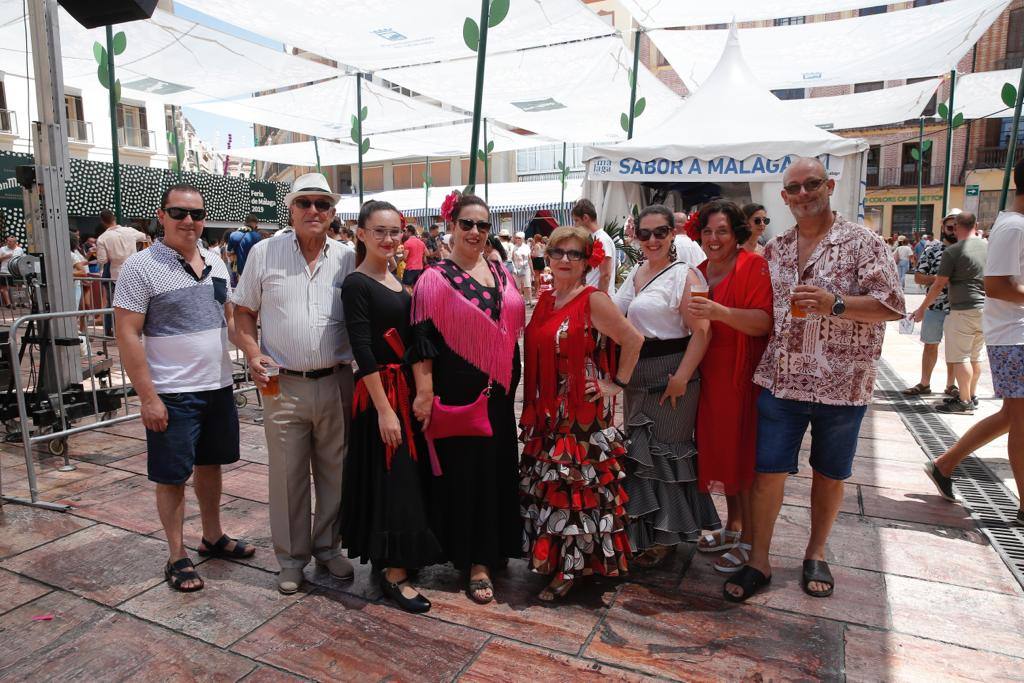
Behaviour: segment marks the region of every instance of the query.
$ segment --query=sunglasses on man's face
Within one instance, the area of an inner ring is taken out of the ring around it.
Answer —
[[[566,258],[570,261],[574,261],[574,262],[582,260],[586,255],[583,251],[571,249],[567,250],[555,247],[546,250],[547,255],[551,261],[560,261]]]
[[[649,240],[652,236],[660,240],[666,238],[672,231],[672,227],[665,225],[650,229],[640,228],[636,230],[636,235],[639,240],[645,242]]]
[[[766,217],[762,218],[758,217],[753,218],[753,223],[758,226],[762,225],[767,226],[770,224],[770,218]]]
[[[196,222],[203,221],[207,214],[205,208],[193,209],[178,207],[165,207],[164,212],[172,219],[178,221],[184,220],[186,216],[191,216],[192,220]]]
[[[460,228],[465,231],[469,231],[476,227],[482,232],[489,232],[492,226],[492,223],[485,221],[475,221],[468,219],[459,218],[457,222]]]
[[[293,200],[293,205],[302,210],[307,210],[312,206],[314,206],[318,212],[326,212],[334,206],[332,202],[323,199],[313,200],[304,197],[300,197]]]
[[[799,194],[802,187],[807,193],[812,193],[816,191],[827,182],[827,179],[816,178],[812,178],[800,183],[791,183],[784,186],[786,193],[794,196]]]

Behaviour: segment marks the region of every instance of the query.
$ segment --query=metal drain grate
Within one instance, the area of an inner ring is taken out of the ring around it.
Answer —
[[[1016,497],[991,471],[984,462],[972,455],[965,459],[956,470],[954,490],[975,521],[980,531],[986,535],[1017,581],[1024,587],[1024,528],[1013,524],[1020,505]],[[931,406],[918,397],[908,397],[901,393],[903,382],[885,360],[879,360],[875,397],[889,403],[930,459],[934,460],[956,442],[958,437],[934,411]]]

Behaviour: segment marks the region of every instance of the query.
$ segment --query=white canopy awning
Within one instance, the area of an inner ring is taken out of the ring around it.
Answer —
[[[628,74],[633,58],[619,38],[610,37],[508,53],[488,55],[482,115],[561,141],[583,142],[624,140],[626,135],[620,124],[620,115],[628,110],[630,91]],[[383,77],[405,87],[471,111],[474,102],[476,59],[462,59],[453,61],[385,71]],[[638,98],[644,98],[645,110],[635,121],[634,132],[653,131],[681,102],[679,97],[641,65],[638,82]]]
[[[806,121],[826,130],[836,130],[886,125],[901,122],[919,117],[942,81],[941,77],[917,83],[861,93],[824,97],[817,97],[794,100],[782,100],[783,107]]]
[[[319,153],[320,165],[324,167],[330,166],[355,164],[358,160],[358,152],[355,145],[320,140],[315,146],[313,141],[300,142],[217,150],[214,154],[238,159],[255,160],[285,165],[315,167],[317,163],[317,149]],[[394,152],[371,149],[364,156],[364,162],[374,162],[394,158]]]
[[[972,47],[1006,7],[1010,0],[950,0],[938,4],[861,17],[788,26],[743,29],[739,31],[745,57],[758,80],[772,89],[822,86],[934,76],[949,72]],[[729,33],[725,30],[681,31],[655,30],[648,34],[690,90],[693,90],[709,77]]]
[[[299,6],[274,0],[248,0],[241,4],[236,0],[184,0],[183,4],[228,23],[367,71],[471,56],[475,53],[467,47],[463,38],[463,24],[468,17],[479,23],[481,3],[477,0],[446,0],[439,2],[396,0],[306,0]],[[613,33],[612,29],[583,4],[575,0],[512,0],[505,19],[488,33],[488,56],[512,49],[581,39]]]
[[[956,81],[954,109],[955,113],[962,113],[965,119],[976,119],[988,117],[994,114],[998,117],[1011,117],[1014,109],[1008,108],[1001,98],[1001,92],[1005,83],[1010,83],[1016,88],[1020,81],[1021,69],[1009,69],[1007,70],[980,72],[958,76]]]
[[[349,141],[353,118],[357,110],[356,76],[348,75],[309,86],[252,98],[200,103],[194,104],[194,108],[222,116],[324,138]],[[363,80],[362,104],[367,110],[367,116],[363,123],[364,137],[380,131],[408,128],[467,119],[465,115],[443,110],[437,106],[416,100]]]
[[[829,0],[827,4],[817,0],[717,0],[713,2],[697,2],[693,0],[677,0],[673,3],[662,0],[619,0],[634,20],[646,29],[663,28],[682,26],[699,26],[722,23],[754,21],[779,18],[797,17],[854,10],[879,5],[878,0]]]
[[[127,41],[125,52],[115,56],[116,75],[125,93],[141,92],[182,103],[225,97],[318,81],[339,75],[337,69],[275,50],[199,25],[158,9],[151,19],[116,25],[115,32],[124,31]],[[96,84],[98,65],[93,52],[94,43],[106,44],[104,28],[86,29],[60,8],[60,37],[64,78],[69,85]],[[0,71],[30,77],[26,72],[22,0],[0,0]]]

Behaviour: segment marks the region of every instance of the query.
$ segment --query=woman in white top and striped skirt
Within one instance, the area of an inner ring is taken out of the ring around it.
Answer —
[[[686,305],[693,289],[708,291],[702,275],[677,258],[673,247],[674,219],[672,212],[662,205],[652,205],[641,211],[634,236],[639,242],[645,260],[634,268],[613,298],[624,315],[646,338],[639,361],[624,395],[624,421],[629,439],[624,487],[629,499],[626,508],[630,521],[627,531],[635,557],[631,565],[642,568],[656,566],[666,559],[679,543],[696,541],[702,530],[714,530],[722,526],[710,496],[697,490],[697,452],[693,440],[700,385],[698,368],[710,340],[709,321],[690,318]]]

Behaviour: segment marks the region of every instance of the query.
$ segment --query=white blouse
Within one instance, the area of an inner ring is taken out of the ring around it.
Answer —
[[[683,297],[688,274],[692,269],[683,261],[676,261],[663,270],[637,294],[633,279],[640,265],[634,267],[623,284],[613,296],[613,300],[632,325],[648,339],[675,339],[688,337],[691,333],[678,309]],[[706,282],[699,270],[693,269],[700,281]]]

